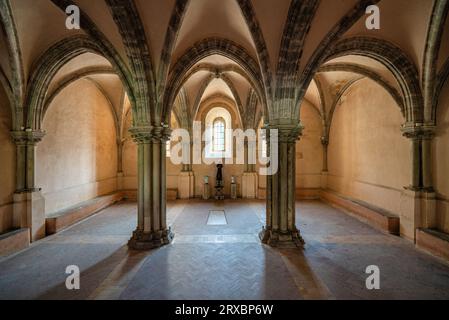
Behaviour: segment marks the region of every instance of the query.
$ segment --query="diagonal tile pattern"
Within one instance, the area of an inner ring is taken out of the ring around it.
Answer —
[[[276,250],[260,244],[257,237],[264,218],[264,201],[242,201],[206,202],[193,200],[168,203],[168,220],[176,235],[175,240],[171,245],[148,252],[130,251],[125,245],[136,224],[136,203],[121,203],[113,206],[67,230],[34,244],[31,248],[0,262],[0,299],[260,299],[449,299],[449,265],[418,251],[406,240],[382,233],[339,211],[320,202],[301,202],[297,204],[297,221],[307,244],[304,250],[288,249]],[[65,288],[65,267],[72,264],[79,266],[81,271],[81,291],[70,291]],[[365,288],[366,266],[378,265],[381,271],[381,291],[370,291]],[[206,225],[210,210],[226,210],[227,225]]]

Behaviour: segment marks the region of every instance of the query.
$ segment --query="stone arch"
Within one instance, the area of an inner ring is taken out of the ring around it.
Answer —
[[[198,108],[195,112],[192,118],[193,120],[197,120],[201,110],[202,110],[201,114],[208,113],[203,110],[208,110],[213,108],[218,105],[223,105],[231,114],[233,119],[238,123],[241,128],[243,128],[243,121],[242,116],[239,111],[234,100],[225,95],[219,94],[215,94],[202,101],[201,102]],[[200,118],[199,120],[202,121],[205,119]]]
[[[43,117],[45,117],[45,113],[52,102],[60,92],[64,90],[68,86],[74,82],[78,80],[91,75],[102,74],[116,74],[112,68],[104,67],[88,67],[68,75],[61,80],[55,90],[52,91],[45,100],[43,112]]]
[[[163,116],[166,121],[169,116],[175,98],[182,86],[183,80],[187,75],[189,70],[193,68],[196,63],[207,57],[215,54],[223,56],[230,59],[235,62],[245,70],[253,81],[258,82],[261,77],[258,64],[246,51],[243,47],[229,40],[218,38],[208,38],[195,44],[184,53],[178,60],[171,70],[164,98],[164,107]],[[264,94],[262,101],[266,101]],[[263,106],[267,106],[265,102]]]
[[[402,97],[398,91],[392,86],[381,76],[377,73],[366,68],[360,65],[348,63],[336,63],[334,64],[327,64],[321,67],[318,72],[340,72],[338,71],[346,72],[350,72],[355,73],[368,78],[374,81],[385,89],[393,98],[401,110],[402,113],[405,117],[405,112]]]
[[[21,57],[21,49],[15,23],[11,5],[9,1],[2,1],[0,4],[0,32],[4,32],[6,41],[7,50],[9,57],[8,57],[12,70],[12,78],[10,82],[4,80],[8,78],[0,71],[0,83],[4,83],[9,99],[10,97],[11,108],[15,108],[12,113],[13,128],[16,127],[20,127],[22,119],[21,118],[22,115],[20,109],[23,104],[25,85],[25,78],[23,65]],[[7,89],[5,83],[10,83]]]
[[[435,91],[434,99],[432,104],[433,108],[432,113],[433,115],[433,119],[436,119],[437,110],[439,103],[439,99],[445,83],[449,77],[449,57],[445,62],[438,75],[437,80]]]
[[[93,53],[103,56],[101,49],[97,44],[88,37],[84,36],[75,36],[59,41],[51,47],[38,59],[38,63],[34,68],[30,80],[30,86],[27,94],[26,103],[27,108],[26,113],[26,124],[28,128],[40,130],[44,112],[45,100],[50,83],[59,70],[67,63],[74,58],[84,53]],[[130,101],[134,102],[132,87],[131,87],[128,73],[115,63],[115,59],[107,59],[112,63],[122,82],[125,89],[130,97]]]
[[[384,40],[374,38],[362,37],[355,37],[342,40],[336,44],[326,57],[324,62],[347,55],[357,55],[371,58],[383,64],[394,76],[400,87],[403,101],[405,118],[408,124],[413,124],[420,123],[424,120],[423,116],[424,106],[419,80],[418,72],[416,67],[406,54],[398,47]]]
[[[238,3],[252,37],[255,45],[257,49],[258,58],[260,62],[261,71],[265,85],[264,90],[266,97],[271,99],[272,95],[272,74],[269,55],[267,47],[261,27],[257,18],[257,15],[252,4],[250,0],[236,0]]]

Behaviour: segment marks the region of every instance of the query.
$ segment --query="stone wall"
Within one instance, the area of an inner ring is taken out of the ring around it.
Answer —
[[[433,146],[433,175],[435,183],[435,188],[437,192],[437,218],[438,228],[444,232],[449,233],[449,81],[446,81],[446,84],[443,90],[437,112],[437,127],[435,139]]]
[[[395,214],[399,215],[400,196],[404,186],[409,186],[411,170],[409,141],[401,135],[400,128],[404,121],[400,110],[388,93],[370,80],[361,80],[350,89],[336,108],[330,134],[328,163],[329,167],[328,188],[338,193],[353,199],[357,199]]]
[[[321,173],[323,166],[323,148],[321,143],[322,129],[322,125],[318,110],[308,102],[304,102],[301,107],[301,122],[304,127],[303,134],[296,147],[296,189],[316,189],[321,187]]]
[[[116,132],[113,116],[108,102],[93,83],[87,80],[79,80],[67,87],[53,102],[46,115],[43,125],[46,135],[37,148],[37,167],[36,178],[37,186],[41,187],[46,201],[46,215],[87,200],[116,191],[117,187],[117,155]]]
[[[11,112],[8,100],[0,84],[0,175],[1,179],[0,188],[0,234],[9,230],[12,226],[12,214],[13,210],[12,206],[13,198],[13,194],[15,190],[15,147],[12,142],[10,133],[11,129]]]

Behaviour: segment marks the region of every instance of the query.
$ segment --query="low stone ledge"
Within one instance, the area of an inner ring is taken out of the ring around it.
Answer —
[[[178,197],[178,189],[167,189],[167,194],[166,192],[167,199],[168,201],[172,201],[177,199]]]
[[[0,235],[0,257],[8,255],[19,251],[24,249],[28,247],[30,243],[30,230],[27,228],[22,228],[5,233]]]
[[[300,188],[296,189],[296,200],[319,200],[320,198],[320,190],[322,189],[314,188]]]
[[[449,261],[449,234],[430,229],[416,229],[416,247],[434,255]]]
[[[321,190],[321,199],[325,201],[347,210],[365,221],[372,226],[382,231],[395,235],[400,235],[400,218],[378,208],[369,207],[369,206],[346,198],[334,192],[327,190]]]
[[[51,235],[56,233],[86,218],[111,205],[122,200],[124,198],[124,194],[122,192],[119,192],[104,196],[103,196],[90,200],[69,208],[60,211],[50,215],[46,217],[46,234]]]

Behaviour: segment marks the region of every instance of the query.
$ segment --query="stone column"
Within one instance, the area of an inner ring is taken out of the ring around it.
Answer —
[[[249,164],[249,152],[252,150],[249,150],[249,143],[247,139],[245,139],[244,144],[244,172],[242,178],[242,191],[241,189],[243,199],[257,199],[258,183],[258,175],[256,172],[256,165],[253,163]]]
[[[124,184],[123,180],[124,176],[123,169],[123,151],[124,143],[121,139],[117,139],[116,144],[117,142],[117,190],[122,191],[124,188]]]
[[[437,223],[436,214],[436,195],[434,191],[431,170],[432,172],[431,145],[434,131],[432,126],[422,126],[404,125],[403,130],[404,136],[411,140],[411,158],[412,162],[411,185],[406,188],[401,197],[400,209],[401,225],[400,227],[402,235],[412,240],[416,238],[416,228],[435,228]]]
[[[409,188],[410,190],[419,191],[422,185],[421,182],[421,163],[420,142],[421,142],[419,134],[415,132],[408,132],[404,135],[411,140],[411,181]]]
[[[30,240],[35,241],[45,237],[45,200],[41,193],[41,189],[36,186],[35,179],[36,156],[35,156],[37,143],[41,141],[45,134],[43,131],[16,131],[12,133],[12,137],[16,145],[16,191],[14,195],[13,216],[13,225],[17,228],[30,228]]]
[[[323,149],[323,166],[321,174],[321,188],[323,189],[327,189],[328,181],[328,155],[329,137],[327,136],[322,136],[321,138],[321,142]]]
[[[166,168],[165,161],[166,143],[170,136],[170,130],[165,127],[132,127],[130,131],[134,140],[138,146],[138,221],[137,228],[129,242],[129,246],[134,249],[140,249],[144,250],[149,249],[156,248],[171,242],[173,235],[166,222]]]
[[[302,131],[302,127],[298,125],[294,126],[283,126],[269,127],[268,134],[271,135],[273,130],[278,130],[279,141],[278,142],[278,152],[270,153],[270,158],[278,155],[279,163],[278,170],[271,176],[267,176],[267,218],[266,225],[260,234],[261,242],[274,246],[282,246],[293,247],[302,246],[304,242],[296,225],[295,193],[296,187],[296,170],[295,166],[296,158],[296,143]]]
[[[182,165],[182,170],[178,178],[178,193],[180,199],[190,199],[195,197],[195,180],[192,163],[192,151],[193,153],[192,147],[193,143],[189,142],[187,146],[183,146],[189,148],[190,152],[190,163]]]

